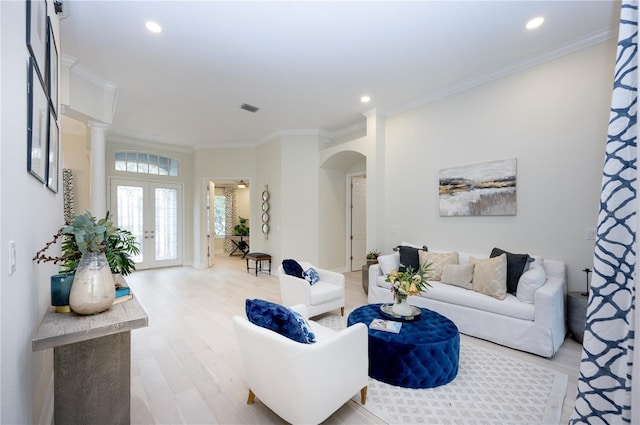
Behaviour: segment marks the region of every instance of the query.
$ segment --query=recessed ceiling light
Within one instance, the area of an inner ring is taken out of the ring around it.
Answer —
[[[539,27],[543,24],[544,20],[544,18],[542,17],[536,17],[527,22],[526,27],[527,29],[531,30]]]
[[[367,103],[371,100],[370,96],[365,96],[367,95],[360,97],[360,101],[363,103]]]
[[[162,30],[161,26],[157,23],[152,21],[148,21],[145,23],[145,27],[150,31],[154,33],[160,33]]]

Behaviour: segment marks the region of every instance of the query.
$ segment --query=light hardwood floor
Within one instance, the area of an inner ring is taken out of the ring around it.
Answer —
[[[149,327],[132,331],[131,416],[133,424],[279,424],[286,423],[257,400],[253,405],[246,405],[248,390],[231,320],[233,315],[244,315],[245,298],[260,298],[280,303],[278,278],[274,275],[247,273],[245,259],[220,255],[215,257],[215,266],[205,270],[183,267],[138,271],[127,277],[129,285],[149,316]],[[567,423],[573,408],[580,358],[581,345],[568,338],[553,359],[548,359],[471,338],[488,348],[566,373],[569,377],[561,423]],[[325,424],[378,424],[385,423],[351,400],[328,419]],[[368,299],[362,289],[361,272],[346,273],[346,310],[366,304]]]

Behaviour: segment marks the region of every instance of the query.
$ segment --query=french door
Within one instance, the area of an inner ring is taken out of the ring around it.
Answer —
[[[110,205],[114,224],[119,227],[130,231],[138,239],[140,250],[139,255],[133,258],[137,269],[182,265],[182,185],[157,182],[149,182],[118,179],[110,179]]]

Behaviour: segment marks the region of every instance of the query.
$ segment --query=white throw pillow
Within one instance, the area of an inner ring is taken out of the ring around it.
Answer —
[[[454,264],[446,264],[443,268],[441,282],[448,284],[462,287],[466,289],[472,289],[472,281],[474,266],[473,264],[462,265]]]
[[[437,253],[420,250],[419,253],[419,262],[421,266],[425,261],[432,264],[431,269],[427,276],[426,276],[428,280],[440,281],[442,276],[444,266],[447,264],[458,264],[458,252]]]
[[[523,273],[519,280],[517,289],[516,296],[522,302],[533,304],[535,297],[535,293],[546,281],[546,273],[543,266],[534,266],[529,268],[525,273]]]
[[[506,280],[507,258],[505,253],[499,256],[487,259],[479,259],[474,257],[470,257],[470,264],[474,264],[474,268],[472,284],[473,290],[496,298],[501,300],[505,299],[507,293]]]
[[[384,275],[388,275],[392,270],[397,270],[399,266],[399,253],[395,252],[395,253],[384,255],[378,256],[378,263]]]

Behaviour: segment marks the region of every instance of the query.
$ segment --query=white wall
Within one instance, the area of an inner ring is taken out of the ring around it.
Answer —
[[[282,195],[282,186],[280,176],[280,171],[282,166],[281,143],[278,138],[259,145],[256,150],[256,157],[260,159],[255,163],[256,174],[255,183],[252,179],[253,190],[251,195],[253,202],[257,207],[253,209],[252,222],[252,230],[251,247],[252,251],[268,253],[272,256],[272,268],[276,271],[283,258],[281,243],[282,239],[281,228],[283,224],[283,211],[285,207]],[[259,224],[261,221],[262,193],[268,185],[269,196],[269,223],[270,230],[266,237],[262,234]]]
[[[284,258],[293,258],[307,261],[317,265],[319,260],[319,170],[319,161],[318,136],[282,136],[281,141],[281,159],[280,176],[282,207],[281,247]]]
[[[87,148],[89,145],[87,129],[85,125],[77,121],[64,117],[61,127],[61,141],[62,153],[61,158],[64,168],[68,168],[72,170],[74,183],[74,209],[76,214],[82,214],[86,209],[90,209],[91,205],[90,188],[91,173],[90,166],[90,153]]]
[[[409,241],[437,248],[489,254],[493,246],[514,252],[536,254],[566,262],[570,290],[585,290],[585,275],[581,270],[592,265],[594,241],[585,240],[585,229],[595,227],[607,129],[615,52],[615,40],[610,40],[524,71],[387,119],[386,124],[386,232],[382,249],[387,252],[400,241]],[[439,169],[517,157],[517,215],[502,217],[440,217],[438,207],[438,173]]]
[[[199,149],[193,154],[192,182],[194,198],[192,203],[188,206],[194,217],[194,224],[192,228],[194,261],[193,265],[200,268],[207,267],[206,254],[207,245],[206,236],[206,215],[204,211],[206,204],[206,186],[209,181],[222,180],[232,180],[248,179],[251,185],[249,192],[251,197],[255,201],[255,193],[261,189],[254,187],[254,178],[256,171],[256,149],[252,147],[243,147],[239,148]],[[260,219],[255,217],[257,208],[250,207],[250,212],[241,216],[250,218],[251,247],[253,251],[253,236],[260,233],[259,223]]]
[[[0,369],[1,381],[0,388],[1,424],[20,424],[50,423],[52,419],[53,363],[52,349],[32,353],[31,340],[50,304],[50,276],[59,270],[51,263],[37,265],[32,258],[52,237],[63,224],[62,192],[54,194],[26,171],[27,85],[28,52],[25,41],[26,23],[25,2],[1,1],[0,6],[0,94],[0,180],[2,187],[0,194],[0,256],[2,266],[0,272]],[[9,241],[14,241],[16,248],[16,272],[9,274],[8,249]],[[53,12],[53,4],[49,2],[48,7],[54,26],[54,31],[60,47],[58,19]],[[58,246],[49,252],[52,256],[60,253]]]

